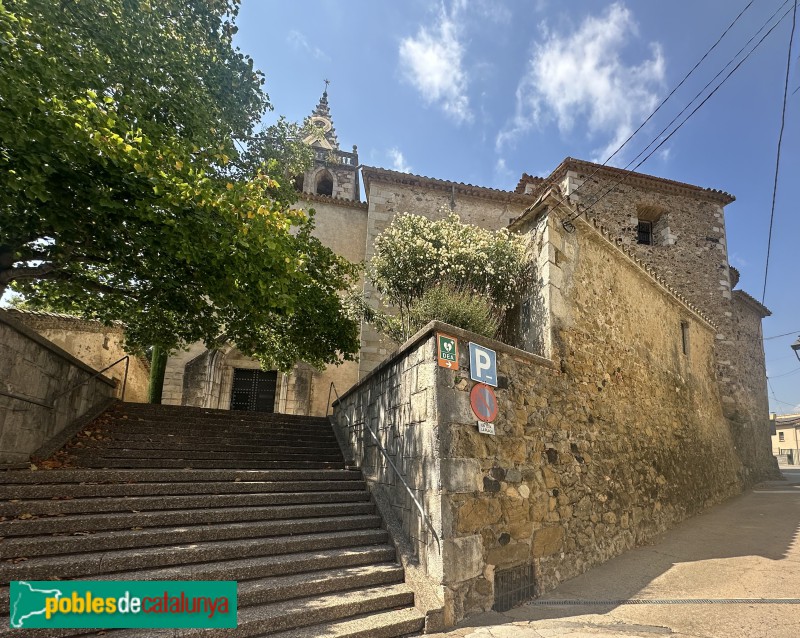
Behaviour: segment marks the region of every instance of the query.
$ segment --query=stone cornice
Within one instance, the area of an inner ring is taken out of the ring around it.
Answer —
[[[460,194],[478,198],[511,203],[529,204],[532,200],[531,196],[508,191],[439,179],[381,168],[364,166],[362,165],[361,169],[368,198],[371,181],[396,184],[406,186],[427,188],[449,192],[455,191]]]
[[[670,194],[685,195],[718,203],[724,206],[735,201],[735,196],[720,190],[707,188],[654,176],[625,170],[609,166],[605,166],[583,160],[567,157],[562,162],[531,195],[538,196],[545,192],[547,188],[561,181],[569,171],[581,171],[587,173],[595,173],[619,180],[623,183],[638,186],[645,189]]]

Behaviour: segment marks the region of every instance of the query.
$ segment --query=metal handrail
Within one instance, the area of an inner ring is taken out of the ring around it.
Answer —
[[[83,381],[52,397],[49,402],[13,393],[0,390],[0,395],[5,396],[44,407],[51,410],[55,408],[55,402],[60,398],[68,394],[77,388],[82,386],[111,368],[125,360],[125,369],[120,400],[124,401],[125,394],[129,369],[129,355],[125,355],[116,361],[101,370],[96,372]]]
[[[83,381],[54,396],[51,400],[51,404],[54,406],[56,400],[69,393],[75,389],[84,385],[90,381],[121,362],[125,360],[125,370],[120,400],[124,401],[128,375],[130,355],[125,355],[116,361],[95,373]]]
[[[375,433],[369,426],[365,424],[365,428],[369,433],[374,441],[378,449],[384,457],[389,465],[403,485],[408,494],[411,498],[433,536],[440,551],[441,551],[441,545],[439,537],[430,519],[426,513],[423,506],[416,497],[409,485],[392,460]],[[328,413],[330,406],[331,391],[336,394],[337,402],[341,403],[340,397],[333,381],[330,384],[328,398],[328,406],[326,409],[326,418],[333,418]],[[348,428],[353,428],[353,422],[345,411],[345,417],[348,423]]]

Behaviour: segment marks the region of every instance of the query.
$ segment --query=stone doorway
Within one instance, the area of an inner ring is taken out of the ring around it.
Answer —
[[[277,371],[263,371],[259,369],[252,369],[234,368],[233,374],[230,409],[235,410],[265,412],[274,413],[277,384]]]

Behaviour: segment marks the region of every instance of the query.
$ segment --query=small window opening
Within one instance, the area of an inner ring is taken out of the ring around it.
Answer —
[[[681,324],[682,351],[684,355],[689,355],[689,326],[688,322],[682,321]]]
[[[316,190],[316,194],[328,196],[332,196],[333,192],[333,180],[330,174],[326,171],[319,176],[317,180]]]
[[[785,442],[785,433],[783,432],[779,432],[778,434],[779,438],[779,442]]]
[[[653,225],[651,221],[639,220],[637,226],[637,244],[652,245],[652,229]]]

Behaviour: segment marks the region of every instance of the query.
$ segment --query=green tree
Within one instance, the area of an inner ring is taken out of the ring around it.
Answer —
[[[264,77],[232,43],[239,0],[0,0],[0,295],[11,283],[29,299],[105,321],[124,320],[131,349],[155,345],[168,350],[202,339],[211,347],[224,339],[284,370],[300,359],[318,366],[352,356],[358,346],[358,326],[346,316],[338,291],[349,286],[354,268],[311,237],[313,218],[308,212],[290,209],[294,194],[287,176],[301,171],[311,158],[297,127],[282,120],[263,131],[257,128],[270,103],[262,88]]]
[[[405,213],[395,217],[389,227],[376,238],[374,255],[367,268],[369,278],[381,294],[384,304],[398,314],[389,315],[378,310],[362,307],[366,319],[375,323],[377,329],[400,341],[406,339],[431,319],[438,319],[487,335],[496,330],[506,310],[517,302],[529,269],[526,238],[504,230],[492,231],[462,223],[456,214],[441,209],[442,218],[434,221],[422,216]]]

